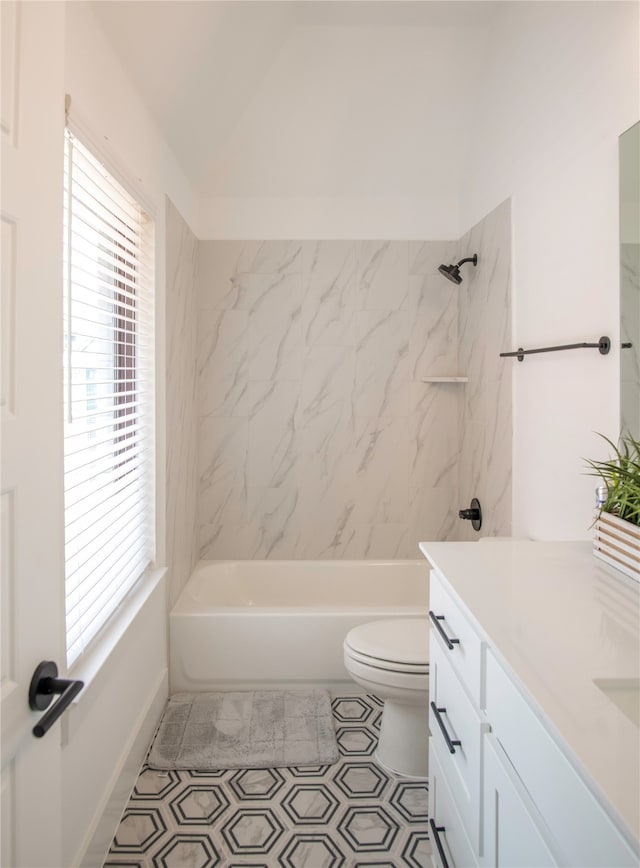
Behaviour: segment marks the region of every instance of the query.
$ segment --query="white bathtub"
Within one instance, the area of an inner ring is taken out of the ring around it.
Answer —
[[[378,618],[427,615],[429,567],[425,559],[386,561],[200,561],[170,614],[170,688],[172,692],[310,685],[343,686],[352,684],[344,668],[342,644],[346,634],[352,627]]]

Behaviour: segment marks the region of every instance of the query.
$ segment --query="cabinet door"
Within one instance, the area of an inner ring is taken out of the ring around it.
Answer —
[[[541,823],[538,813],[493,734],[486,734],[484,752],[483,800],[484,854],[481,863],[486,868],[545,868],[558,865],[545,841],[540,827]]]
[[[489,649],[486,654],[486,712],[494,734],[518,775],[530,800],[544,816],[549,835],[563,864],[584,868],[639,867],[638,858],[567,757],[567,746],[562,747],[556,742],[493,654]]]

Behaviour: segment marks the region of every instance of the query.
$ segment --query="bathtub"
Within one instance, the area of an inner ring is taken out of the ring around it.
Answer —
[[[331,687],[354,686],[344,668],[342,644],[349,629],[371,620],[390,617],[427,616],[429,569],[426,559],[385,561],[199,561],[170,614],[170,692],[295,687],[310,685]]]

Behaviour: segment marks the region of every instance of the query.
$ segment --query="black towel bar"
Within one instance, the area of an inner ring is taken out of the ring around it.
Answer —
[[[602,355],[609,354],[611,343],[609,336],[602,336],[598,342],[584,342],[555,346],[527,350],[520,348],[516,351],[499,353],[501,357],[516,357],[519,361],[523,361],[525,355],[544,353],[583,348],[597,348]]]

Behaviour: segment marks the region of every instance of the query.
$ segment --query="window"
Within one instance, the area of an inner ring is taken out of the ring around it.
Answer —
[[[64,278],[64,403],[65,573],[67,664],[71,664],[86,648],[154,558],[154,535],[153,268],[153,223],[134,199],[70,131],[65,132]]]

